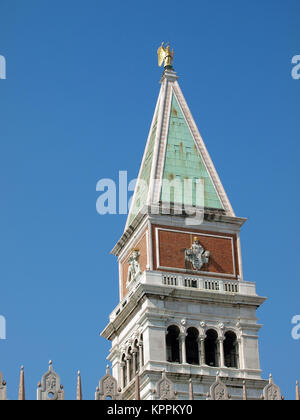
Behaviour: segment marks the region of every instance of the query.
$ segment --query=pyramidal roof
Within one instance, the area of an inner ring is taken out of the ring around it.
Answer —
[[[197,206],[203,208],[222,212],[226,215],[234,217],[235,215],[221,182],[178,83],[178,77],[172,68],[166,68],[161,81],[161,87],[152,122],[129,213],[125,229],[129,226],[145,206],[158,205],[162,203],[170,203],[181,205]],[[195,185],[200,185],[200,199],[195,192]],[[182,189],[176,189],[174,185],[183,185]]]

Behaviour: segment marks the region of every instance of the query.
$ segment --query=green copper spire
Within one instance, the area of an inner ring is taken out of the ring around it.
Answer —
[[[173,93],[170,116],[164,168],[163,175],[163,180],[167,180],[170,182],[177,180],[181,182],[182,188],[181,198],[178,194],[170,197],[169,189],[162,187],[161,196],[161,201],[165,202],[169,202],[171,197],[171,202],[188,205],[195,205],[213,209],[223,209],[222,205],[203,160],[201,156],[175,96]],[[195,192],[196,188],[195,184],[200,181],[204,187],[202,198],[196,196]],[[190,180],[190,184],[191,188],[185,191],[184,180]]]
[[[178,77],[174,70],[166,67],[161,80],[161,87],[139,174],[125,230],[132,224],[136,216],[145,208],[148,213],[156,214],[162,208],[168,210],[173,203],[176,209],[182,207],[190,210],[190,205],[218,212],[222,211],[225,215],[234,217],[235,214],[201,136],[178,83]]]

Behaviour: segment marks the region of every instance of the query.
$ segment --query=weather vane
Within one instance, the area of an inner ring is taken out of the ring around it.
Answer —
[[[164,41],[160,47],[159,47],[157,52],[158,56],[158,63],[159,67],[161,67],[164,61],[164,68],[171,67],[172,67],[172,63],[174,58],[174,52],[173,48],[171,52],[170,47],[170,46],[168,43],[166,47],[164,47]]]

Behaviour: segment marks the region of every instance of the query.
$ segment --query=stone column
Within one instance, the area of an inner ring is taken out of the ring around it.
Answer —
[[[238,367],[239,369],[243,369],[245,368],[244,363],[244,358],[243,343],[243,339],[241,335],[241,338],[237,340],[238,346]]]
[[[219,345],[219,349],[220,359],[219,363],[220,361],[220,366],[221,368],[225,367],[224,351],[224,347],[223,342],[224,344],[224,338],[220,338],[218,339]]]
[[[124,389],[125,387],[125,379],[124,381],[125,373],[126,363],[122,361],[123,362],[120,362],[121,378],[121,388]]]
[[[186,333],[182,333],[179,335],[180,345],[181,363],[184,364],[188,363],[187,362],[186,353],[186,338],[187,334]]]
[[[235,350],[236,362],[236,368],[239,369],[240,367],[240,353],[239,344],[239,340],[237,339],[234,343]]]
[[[201,366],[205,365],[205,338],[206,337],[202,336],[198,338],[199,354],[199,362]]]
[[[130,373],[130,361],[132,357],[128,355],[126,358],[126,362],[127,376],[127,383],[130,383],[131,379],[132,379]]]
[[[137,349],[134,348],[132,351],[133,363],[133,377],[135,377],[137,372]]]
[[[143,365],[143,344],[141,341],[139,344],[139,350],[140,366],[140,370],[142,369]]]

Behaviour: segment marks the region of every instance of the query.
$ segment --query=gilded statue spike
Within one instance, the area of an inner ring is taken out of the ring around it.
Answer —
[[[164,41],[160,47],[159,47],[157,52],[158,56],[158,64],[160,68],[164,62],[164,64],[165,69],[167,67],[172,67],[172,63],[174,58],[174,50],[171,51],[169,43],[165,48],[164,45]]]

